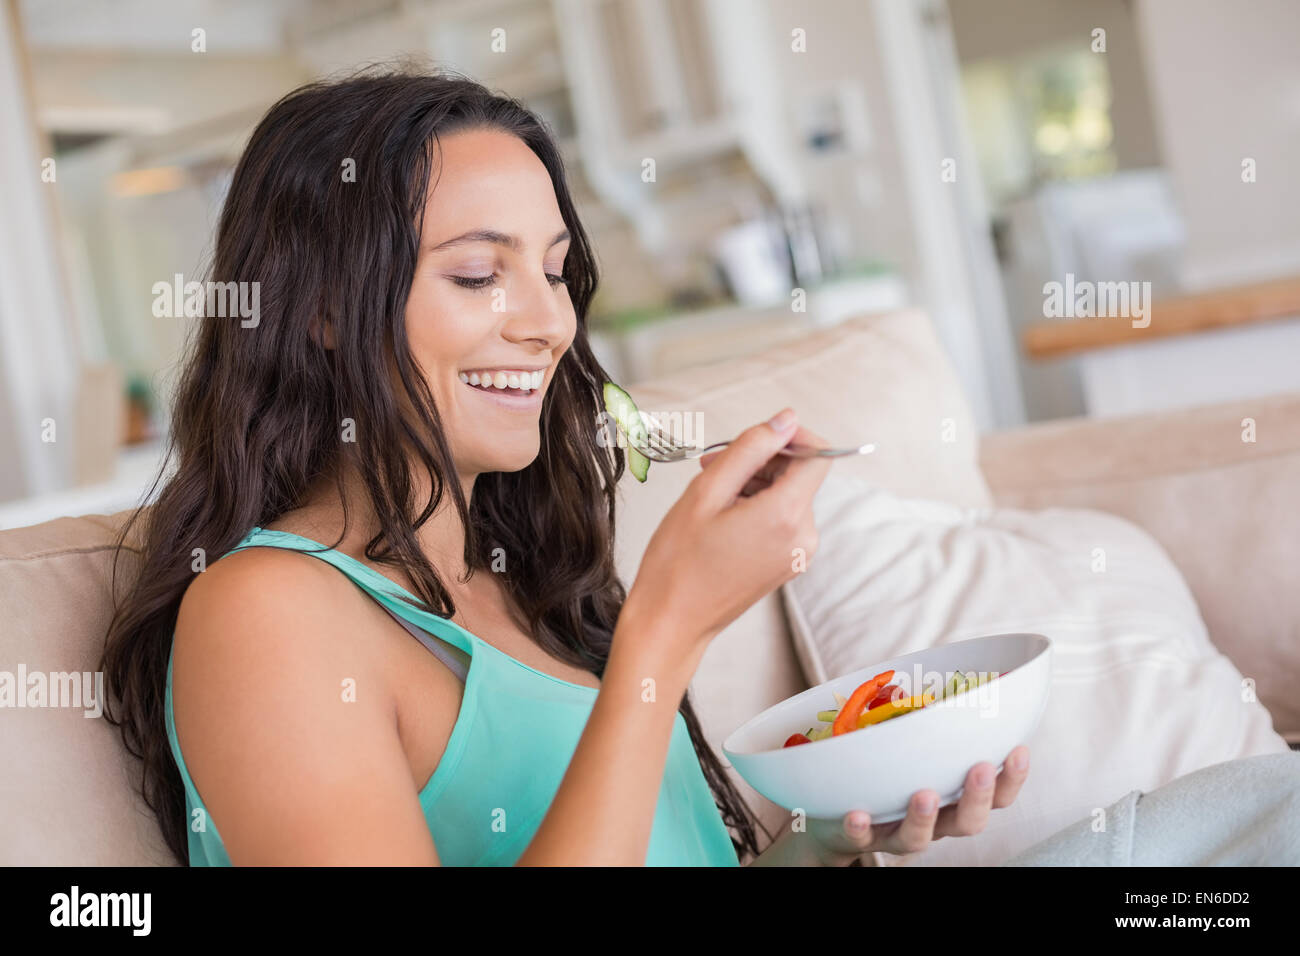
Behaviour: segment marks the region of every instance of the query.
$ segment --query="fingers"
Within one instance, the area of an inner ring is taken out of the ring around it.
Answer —
[[[789,456],[780,454],[778,450],[749,480],[741,491],[739,496],[748,497],[770,486],[774,480],[784,472],[792,460]],[[809,444],[817,437],[800,426],[790,441],[794,444]],[[706,459],[714,459],[717,453],[711,453]]]
[[[985,828],[991,809],[1005,807],[1014,802],[1028,774],[1028,748],[1021,744],[1009,754],[1003,770],[999,775],[991,762],[978,763],[968,774],[962,796],[957,805],[937,810],[938,796],[933,790],[924,790],[914,794],[905,818],[891,835],[874,848],[897,854],[913,853],[924,849],[933,840],[949,836],[969,836],[979,833]]]
[[[996,767],[992,763],[985,762],[975,765],[968,773],[962,795],[956,807],[946,807],[938,830],[941,836],[969,836],[981,832],[984,828],[993,805],[995,790]]]
[[[934,837],[935,828],[938,816],[938,795],[932,790],[923,790],[914,794],[909,804],[906,816],[888,840],[888,845],[882,848],[888,852],[902,854],[917,852],[927,847]]]
[[[870,815],[864,811],[854,811],[845,815],[842,822],[843,845],[846,851],[859,854],[867,851],[873,842],[873,838]]]
[[[826,447],[828,443],[819,436],[800,425],[788,440],[789,444],[811,447]],[[707,453],[699,459],[702,468],[707,468],[716,461],[725,449],[721,449]],[[770,460],[769,464],[782,470],[791,459],[787,456],[774,454],[774,457]]]
[[[739,497],[750,497],[770,487],[771,480],[770,476],[764,476],[760,474],[749,480],[739,493]]]
[[[784,447],[796,433],[796,419],[792,410],[786,409],[772,420],[779,425],[786,419],[783,428],[777,428],[766,422],[750,427],[711,460],[703,473],[695,481],[707,508],[720,509],[731,503],[780,448]]]
[[[784,470],[788,458],[778,453],[768,460],[746,483],[739,494],[743,497],[750,496],[770,486],[771,482]]]
[[[1005,807],[1013,803],[1028,775],[1029,769],[1029,752],[1027,746],[1019,745],[1009,754],[1002,771],[998,776],[992,806],[996,809]]]
[[[836,859],[827,861],[839,864],[848,862],[854,857],[871,850],[874,838],[870,815],[864,811],[850,811],[840,820],[838,828],[832,831],[833,821],[817,821],[818,840]]]
[[[945,808],[941,815],[938,831],[941,835],[968,836],[982,831],[987,822],[990,810],[1005,807],[1013,803],[1028,775],[1028,748],[1020,744],[1009,755],[1000,774],[990,762],[976,765],[968,774],[962,797],[957,806]],[[982,783],[984,773],[996,776],[996,781],[986,785]]]
[[[771,483],[772,491],[786,498],[791,506],[810,501],[830,470],[833,459],[819,457],[807,458],[788,458],[782,471]],[[829,443],[824,439],[804,429],[799,429],[797,443],[817,448],[828,447]]]
[[[829,469],[829,459],[796,459],[774,452],[772,457],[749,478],[738,493],[740,497],[749,497],[771,486],[796,463],[802,465],[811,460],[821,466],[820,478],[815,471],[808,486],[792,488],[789,493],[793,500],[802,501],[819,487]],[[817,448],[828,447],[829,443],[820,436],[800,426],[789,440],[790,444]],[[701,466],[707,470],[723,452],[710,452],[700,459]]]

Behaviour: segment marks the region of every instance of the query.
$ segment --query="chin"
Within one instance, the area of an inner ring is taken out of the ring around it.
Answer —
[[[539,446],[535,443],[531,448],[511,453],[503,453],[499,449],[492,453],[481,457],[481,466],[477,469],[480,473],[493,472],[518,472],[528,467],[538,458]]]

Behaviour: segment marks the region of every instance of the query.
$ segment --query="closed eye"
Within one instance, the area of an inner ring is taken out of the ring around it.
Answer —
[[[477,290],[485,289],[493,285],[498,278],[495,273],[489,276],[476,277],[450,276],[451,280],[462,287]],[[567,280],[562,276],[547,273],[546,277],[552,286],[567,285]]]
[[[452,276],[448,277],[456,284],[466,288],[475,289],[483,289],[488,287],[494,283],[496,279],[495,272],[493,275],[482,277],[472,277]]]

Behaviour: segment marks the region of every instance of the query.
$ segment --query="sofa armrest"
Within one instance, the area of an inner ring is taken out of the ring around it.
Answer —
[[[1046,493],[1057,487],[1073,488],[1099,483],[1170,476],[1263,460],[1300,451],[1300,391],[1271,397],[1118,418],[1068,418],[983,435],[979,461],[994,497]],[[1246,441],[1244,420],[1255,421],[1255,441]]]
[[[1300,485],[1300,393],[1114,419],[1066,419],[983,436],[980,463],[997,505],[1034,509],[1056,506],[1090,508],[1118,514],[1145,528],[1165,549],[1187,579],[1214,642],[1255,685],[1257,694],[1273,715],[1275,728],[1291,741],[1300,740],[1300,698],[1293,690],[1300,678],[1300,589],[1295,587],[1296,568],[1300,568],[1300,511],[1294,504]]]

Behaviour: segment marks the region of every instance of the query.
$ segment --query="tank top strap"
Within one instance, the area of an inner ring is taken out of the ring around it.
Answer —
[[[277,547],[309,554],[334,566],[369,594],[405,626],[409,623],[447,643],[466,655],[474,655],[476,637],[454,622],[418,607],[418,598],[400,585],[351,556],[295,533],[254,527],[231,552],[257,547]],[[463,680],[468,667],[444,648],[434,649],[424,637],[419,639]]]
[[[464,653],[457,648],[448,645],[399,615],[390,607],[381,604],[384,610],[451,671],[463,684],[467,682],[469,663],[464,657]]]

